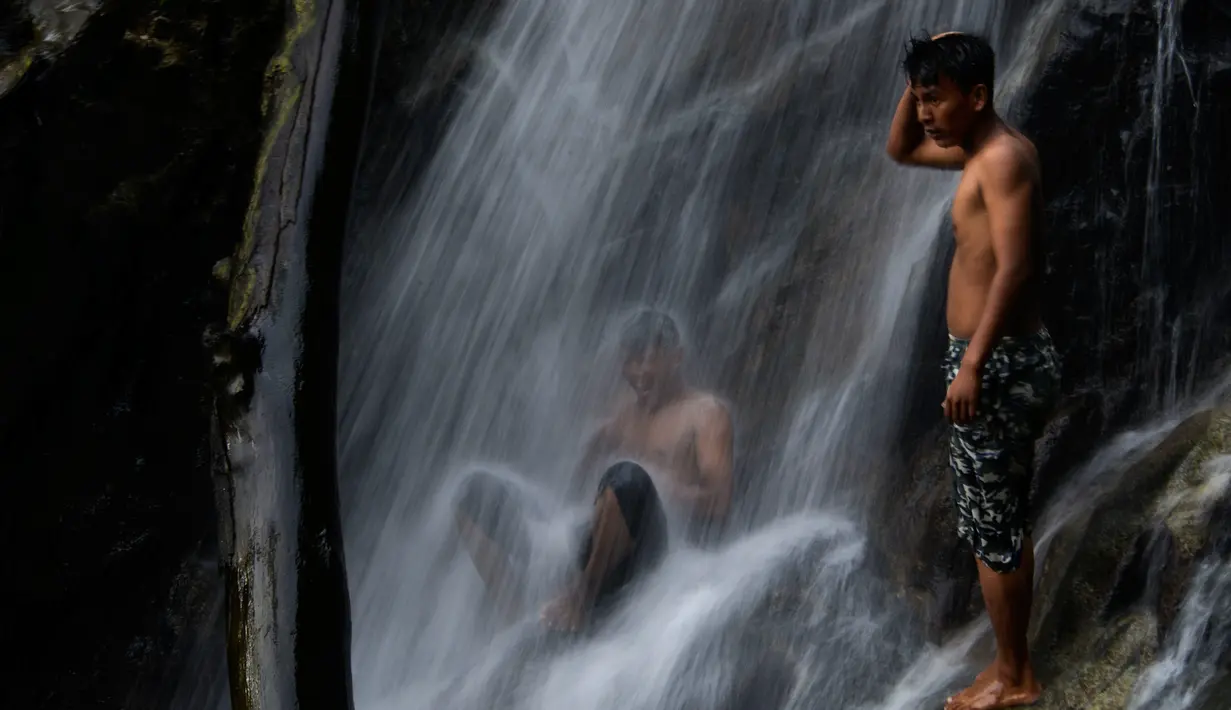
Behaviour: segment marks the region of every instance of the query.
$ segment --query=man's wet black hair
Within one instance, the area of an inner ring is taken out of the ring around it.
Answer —
[[[673,319],[664,312],[651,309],[644,309],[631,316],[625,323],[622,329],[620,339],[620,349],[624,356],[642,355],[652,350],[672,350],[681,346],[680,333]]]
[[[978,84],[987,86],[989,102],[993,94],[995,69],[995,54],[987,40],[979,36],[961,33],[933,39],[929,37],[913,38],[907,43],[906,54],[902,67],[912,84],[923,86],[935,86],[942,76],[946,76],[956,84],[963,93],[968,93]]]

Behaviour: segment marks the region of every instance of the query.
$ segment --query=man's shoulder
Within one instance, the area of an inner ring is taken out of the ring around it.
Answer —
[[[1000,135],[981,149],[972,160],[968,170],[974,173],[982,189],[1000,192],[1037,187],[1040,181],[1040,173],[1037,152],[1027,138],[1017,135]]]
[[[1010,177],[1033,174],[1037,169],[1039,162],[1037,150],[1032,142],[1025,136],[1012,129],[1006,129],[1004,132],[994,137],[973,156],[971,162],[980,172],[993,177]]]
[[[708,421],[718,420],[729,422],[730,418],[730,408],[726,401],[714,393],[701,390],[692,390],[687,397],[688,410],[697,418],[702,418]]]

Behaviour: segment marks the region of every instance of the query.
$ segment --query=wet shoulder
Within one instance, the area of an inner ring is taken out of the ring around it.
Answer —
[[[689,413],[689,418],[699,425],[718,423],[729,425],[731,419],[729,406],[724,400],[715,394],[698,390],[690,392],[686,401],[686,406]]]
[[[980,182],[996,182],[1026,180],[1037,185],[1039,177],[1039,161],[1037,149],[1027,137],[1015,131],[1008,131],[998,136],[975,155],[969,165],[978,175]]]

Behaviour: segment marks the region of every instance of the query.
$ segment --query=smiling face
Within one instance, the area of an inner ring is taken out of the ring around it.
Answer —
[[[937,145],[947,148],[963,144],[981,117],[988,104],[988,88],[981,84],[973,86],[969,92],[963,92],[956,82],[944,75],[940,75],[935,83],[926,85],[918,81],[911,82],[911,90],[916,100],[917,118],[927,134]]]
[[[682,359],[682,351],[678,348],[652,347],[641,352],[626,351],[622,368],[622,376],[635,393],[639,406],[652,409],[661,404],[662,397],[678,385],[679,377],[679,369]]]

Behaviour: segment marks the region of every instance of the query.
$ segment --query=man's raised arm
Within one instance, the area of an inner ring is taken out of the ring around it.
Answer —
[[[909,84],[899,101],[891,125],[889,137],[886,146],[886,152],[896,162],[902,164],[954,170],[961,169],[965,163],[965,151],[959,147],[944,148],[938,145],[925,134],[924,129],[917,117],[916,100]]]
[[[889,137],[886,146],[886,152],[894,161],[902,164],[954,170],[963,168],[966,161],[965,151],[960,147],[945,148],[938,145],[927,136],[918,117],[917,101],[909,81],[898,103],[891,125]],[[961,34],[955,31],[938,33],[931,38],[932,42],[948,35]]]

